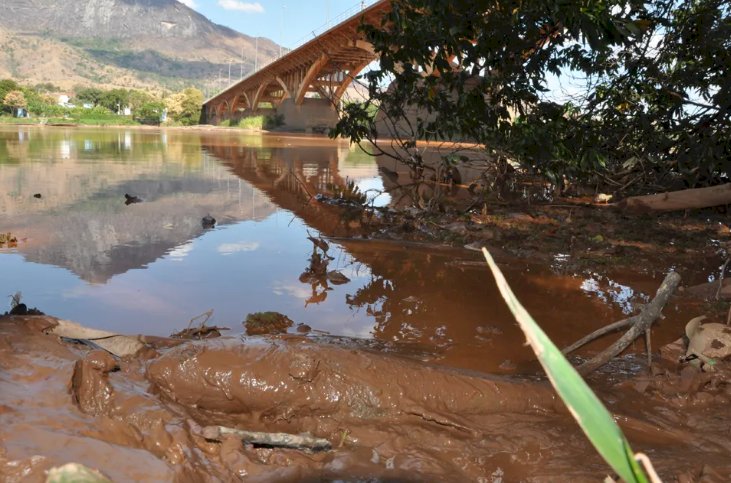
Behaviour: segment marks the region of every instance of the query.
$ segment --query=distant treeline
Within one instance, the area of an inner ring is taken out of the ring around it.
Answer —
[[[11,79],[0,80],[0,116],[29,117],[33,120],[58,120],[71,121],[84,124],[131,124],[146,123],[157,124],[164,122],[168,124],[191,125],[198,123],[204,93],[192,86],[175,93],[155,93],[139,90],[118,88],[106,90],[94,87],[77,86],[72,92],[65,93],[51,83],[44,83],[26,87]]]

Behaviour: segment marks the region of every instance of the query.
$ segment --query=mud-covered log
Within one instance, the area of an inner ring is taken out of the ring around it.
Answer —
[[[629,197],[620,202],[618,206],[625,211],[641,213],[645,212],[668,211],[712,207],[731,203],[731,183],[721,185],[702,188],[691,189],[641,196]]]
[[[263,445],[275,447],[279,447],[299,449],[311,451],[325,451],[331,449],[331,443],[326,439],[313,437],[308,435],[297,435],[286,433],[275,433],[251,431],[242,430],[223,426],[208,426],[202,429],[202,436],[209,440],[219,440],[228,435],[232,435],[241,439],[246,443]]]

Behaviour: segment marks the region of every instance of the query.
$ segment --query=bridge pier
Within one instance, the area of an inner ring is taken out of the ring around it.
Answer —
[[[304,98],[301,105],[297,105],[293,99],[289,98],[282,101],[277,108],[277,114],[283,117],[283,129],[293,131],[318,132],[325,132],[336,125],[338,121],[338,115],[330,100],[322,98]]]

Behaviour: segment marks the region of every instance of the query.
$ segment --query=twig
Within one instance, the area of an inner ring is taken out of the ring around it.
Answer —
[[[206,322],[212,317],[214,309],[211,309],[207,311],[190,319],[187,329],[189,329],[192,327],[193,323],[199,319],[203,318],[202,322],[200,324],[200,328],[204,327]]]
[[[650,303],[646,305],[638,315],[627,320],[633,320],[632,325],[626,333],[612,345],[594,357],[577,368],[577,369],[583,376],[592,372],[606,363],[618,355],[623,351],[638,337],[649,330],[653,322],[660,317],[662,310],[680,282],[681,276],[676,272],[669,272],[658,289],[655,297]]]
[[[649,327],[645,332],[645,340],[646,344],[647,356],[648,370],[650,370],[652,362],[651,341],[651,330]]]
[[[724,275],[728,264],[731,259],[731,258],[726,258],[726,259],[723,264],[720,272],[718,289],[717,289],[715,297],[717,301],[718,300],[719,300],[722,287],[723,287]]]
[[[562,354],[566,355],[593,341],[598,338],[610,333],[632,325],[635,321],[634,319],[639,316],[636,316],[618,321],[603,327],[595,331],[572,344],[562,350]]]
[[[331,444],[328,440],[305,435],[297,435],[285,433],[272,433],[248,431],[222,426],[207,426],[202,429],[202,435],[205,439],[212,440],[219,440],[228,435],[232,435],[240,438],[247,443],[278,447],[291,448],[312,451],[325,451],[331,449]]]

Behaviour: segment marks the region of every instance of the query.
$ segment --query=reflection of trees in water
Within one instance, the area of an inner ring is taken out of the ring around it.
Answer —
[[[346,303],[353,310],[363,310],[375,320],[373,335],[380,340],[411,342],[421,341],[439,344],[444,338],[445,327],[453,321],[461,324],[469,321],[470,317],[461,313],[477,287],[460,283],[459,279],[451,276],[444,267],[445,257],[419,256],[410,256],[400,252],[383,255],[376,250],[370,253],[358,253],[353,255],[371,267],[371,279],[353,293],[346,296]]]

